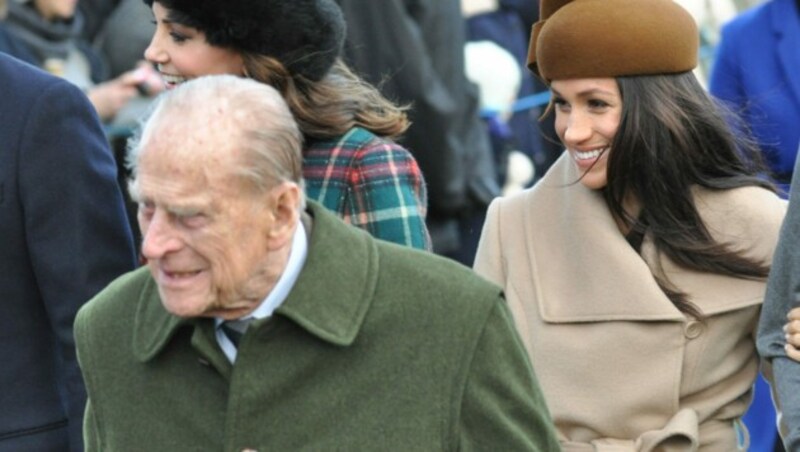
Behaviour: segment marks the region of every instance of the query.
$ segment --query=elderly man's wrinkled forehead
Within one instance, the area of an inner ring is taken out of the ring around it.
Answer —
[[[175,158],[185,162],[204,162],[213,165],[227,161],[236,156],[237,145],[243,138],[243,131],[251,125],[252,119],[223,99],[217,101],[210,105],[202,100],[187,103],[175,102],[164,105],[147,124],[140,143],[142,156],[149,152],[158,152],[161,156]]]

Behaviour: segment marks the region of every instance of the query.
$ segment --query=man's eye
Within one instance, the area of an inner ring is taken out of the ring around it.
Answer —
[[[155,209],[155,207],[153,203],[147,202],[140,202],[138,208],[140,212],[141,213],[145,214],[152,215]]]
[[[199,213],[181,216],[181,222],[186,226],[190,228],[195,228],[204,226],[208,222],[208,218],[205,214]]]

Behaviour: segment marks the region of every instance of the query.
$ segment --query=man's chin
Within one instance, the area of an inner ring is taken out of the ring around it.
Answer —
[[[210,309],[207,301],[201,301],[193,297],[178,297],[174,295],[166,294],[160,291],[161,299],[164,308],[170,313],[178,317],[185,318],[189,318],[209,316],[210,317],[212,315],[206,314]]]

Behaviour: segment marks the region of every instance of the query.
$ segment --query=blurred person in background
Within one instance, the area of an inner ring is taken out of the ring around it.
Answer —
[[[384,95],[400,103],[409,105],[408,113],[411,124],[401,141],[417,159],[428,184],[429,204],[427,223],[432,239],[434,252],[457,260],[467,265],[472,262],[487,205],[500,191],[487,131],[481,122],[477,87],[467,79],[464,64],[464,46],[466,42],[466,31],[459,0],[424,0],[418,1],[396,0],[338,0],[348,24],[345,60],[369,82],[378,86]]]
[[[134,248],[116,180],[115,165],[93,107],[75,86],[4,54],[0,54],[0,167],[0,313],[0,353],[4,362],[0,368],[0,452],[39,451],[82,451],[82,423],[86,397],[74,350],[73,321],[78,309],[114,278],[135,268]],[[0,0],[0,11],[4,8],[5,0]]]
[[[553,130],[551,116],[542,117],[548,96],[546,96],[547,87],[525,68],[531,27],[538,16],[538,0],[461,0],[462,9],[467,25],[467,34],[469,42],[493,42],[509,52],[517,62],[521,76],[514,101],[520,101],[515,105],[510,117],[505,119],[510,133],[514,148],[532,160],[535,166],[534,177],[541,177],[561,153],[562,149]],[[528,166],[519,154],[514,154],[513,163],[519,163],[524,167]],[[490,113],[482,109],[482,114],[488,122],[494,121]],[[487,62],[486,72],[497,72],[500,70]],[[507,173],[504,168],[499,168],[501,174]],[[504,77],[498,74],[497,80]]]
[[[155,29],[150,8],[140,0],[121,0],[114,9],[110,11],[101,24],[101,28],[90,41],[96,49],[101,52],[107,62],[110,76],[114,78],[122,75],[138,65],[144,60],[143,54],[151,39]]]
[[[503,187],[502,196],[528,187],[534,176],[534,167],[528,155],[518,149],[516,137],[509,123],[509,119],[513,117],[511,109],[517,95],[521,80],[522,72],[516,60],[508,51],[490,40],[468,42],[465,47],[465,68],[468,78],[479,87],[481,109],[492,113],[482,117],[488,131],[498,175],[497,181]]]
[[[9,4],[8,16],[0,25],[12,42],[0,47],[0,51],[32,64],[54,75],[64,78],[84,90],[102,121],[109,122],[133,99],[142,93],[149,95],[159,92],[162,86],[156,73],[150,65],[143,64],[114,78],[109,78],[107,65],[103,58],[82,36],[83,18],[77,7],[77,0],[12,0]]]
[[[742,13],[723,27],[709,86],[711,93],[725,102],[744,118],[749,130],[762,149],[776,182],[787,194],[797,154],[797,144],[800,138],[800,49],[800,0],[769,0]]]

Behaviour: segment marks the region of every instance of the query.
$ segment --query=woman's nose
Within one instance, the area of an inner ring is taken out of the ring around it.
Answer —
[[[573,113],[568,120],[564,135],[565,140],[567,145],[576,143],[580,143],[591,137],[592,129],[591,122],[585,115]]]

